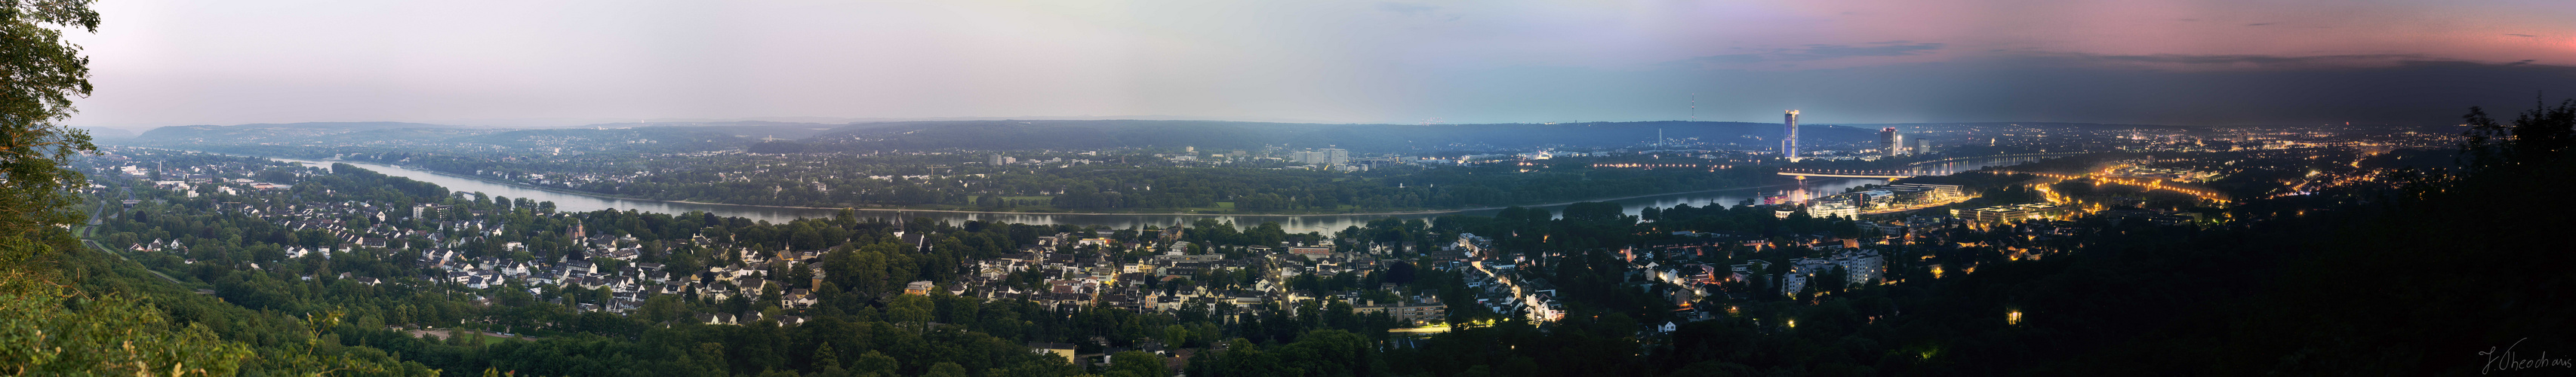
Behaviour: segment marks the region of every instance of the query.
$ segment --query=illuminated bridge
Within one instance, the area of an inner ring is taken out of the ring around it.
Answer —
[[[2018,163],[2036,161],[2049,158],[2084,154],[2089,152],[2059,152],[2057,153],[2033,153],[1960,157],[1929,161],[1916,162],[1906,165],[1910,167],[1919,167],[1940,164],[1951,164],[1968,161],[1985,161],[1990,164],[1997,163]]]
[[[1833,169],[1780,169],[1777,174],[1792,176],[1802,179],[1809,177],[1868,178],[1875,179],[1895,179],[1929,175],[1945,175],[1947,172],[1937,172],[1921,170],[1904,169],[1890,170],[1855,170]]]

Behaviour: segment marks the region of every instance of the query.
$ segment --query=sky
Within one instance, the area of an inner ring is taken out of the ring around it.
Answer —
[[[1337,123],[1476,123],[1677,120],[1777,122],[1783,109],[1802,109],[1802,123],[2043,121],[2191,125],[2316,124],[2452,124],[2471,105],[2509,112],[2576,95],[2576,7],[2563,1],[2199,0],[1380,1],[980,1],[447,1],[113,0],[95,4],[105,19],[95,34],[72,33],[92,59],[95,90],[69,125],[135,129],[177,125],[354,121],[399,121],[492,126],[555,126],[652,120],[1004,117],[1141,117]]]

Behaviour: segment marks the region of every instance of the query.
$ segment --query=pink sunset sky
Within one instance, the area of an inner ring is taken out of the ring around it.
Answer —
[[[2535,92],[2576,90],[2576,6],[2563,1],[1543,1],[755,1],[440,1],[436,2],[119,0],[97,4],[105,19],[98,33],[77,36],[94,60],[96,94],[82,101],[74,125],[136,129],[173,125],[350,121],[398,121],[499,126],[547,126],[658,119],[1132,116],[1332,122],[1516,122],[1661,120],[1689,118],[1689,98],[1697,95],[1699,120],[1774,121],[1780,109],[1801,108],[1819,123],[2046,121],[2211,125],[2332,122],[2425,124],[2452,120],[2468,106],[2526,108]]]

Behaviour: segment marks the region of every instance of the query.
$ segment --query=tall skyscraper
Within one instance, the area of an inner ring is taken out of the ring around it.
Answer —
[[[1795,162],[1799,159],[1798,138],[1798,121],[1799,110],[1787,110],[1784,118],[1786,127],[1782,141],[1782,156],[1790,162]]]
[[[1894,127],[1889,127],[1881,129],[1880,136],[1883,156],[1894,156],[1904,154],[1905,146],[1901,135]]]

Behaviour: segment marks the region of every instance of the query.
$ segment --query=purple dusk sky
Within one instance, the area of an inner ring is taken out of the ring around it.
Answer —
[[[2565,1],[2145,1],[2002,1],[1840,0],[1756,1],[648,1],[205,1],[115,0],[97,3],[105,18],[98,34],[75,37],[94,58],[96,95],[82,101],[74,125],[140,129],[170,125],[353,121],[403,121],[474,125],[533,126],[663,119],[1153,116],[1211,119],[1413,123],[1436,117],[1450,123],[1663,120],[1687,118],[1689,97],[1697,93],[1702,120],[1777,122],[1780,110],[1799,107],[1815,123],[2046,121],[2206,125],[2340,122],[2446,124],[2471,105],[2520,110],[2539,92],[2576,97],[2576,9]]]

